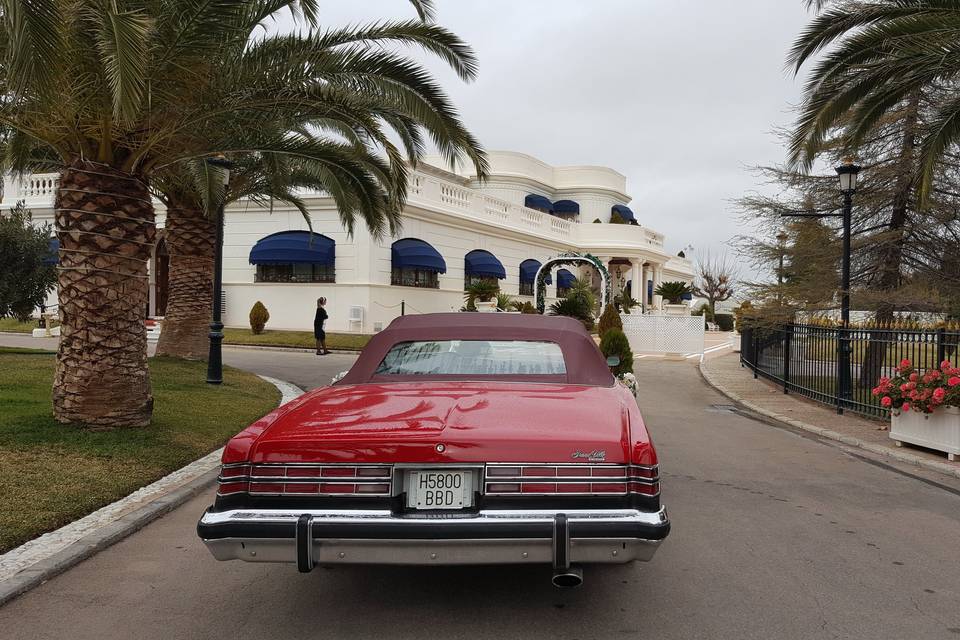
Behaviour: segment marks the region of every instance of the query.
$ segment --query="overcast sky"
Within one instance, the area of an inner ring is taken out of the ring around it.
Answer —
[[[739,226],[730,200],[760,186],[748,166],[782,161],[785,153],[770,131],[791,121],[790,107],[798,102],[802,82],[784,70],[785,52],[808,17],[801,0],[437,0],[437,21],[465,39],[477,51],[480,67],[479,80],[466,85],[436,62],[431,62],[469,127],[487,148],[525,152],[552,164],[592,164],[609,166],[624,174],[639,223],[665,233],[671,252],[692,244],[697,253],[725,251],[725,241],[745,229]],[[376,19],[416,17],[411,6],[403,0],[323,0],[324,23],[337,26]]]

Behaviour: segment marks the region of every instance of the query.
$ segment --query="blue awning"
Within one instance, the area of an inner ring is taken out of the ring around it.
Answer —
[[[520,263],[520,283],[531,283],[535,282],[536,275],[541,266],[540,262],[534,259],[527,259]],[[545,284],[552,284],[552,277],[548,271],[545,278]]]
[[[553,207],[554,213],[563,214],[580,214],[580,207],[577,202],[570,200],[560,200],[553,203]]]
[[[563,289],[567,289],[572,287],[576,278],[571,272],[565,269],[560,269],[557,273],[557,287]]]
[[[506,272],[501,262],[490,252],[483,250],[474,250],[465,255],[465,271],[466,275],[470,275],[502,279],[506,279]]]
[[[526,196],[524,204],[527,207],[549,213],[554,213],[554,204],[547,198],[538,194],[530,194]]]
[[[636,222],[634,214],[630,208],[625,205],[614,205],[611,211],[619,214],[625,221],[630,222]]]
[[[681,299],[686,301],[690,301],[693,300],[693,294],[689,292],[687,293],[682,294]]]
[[[437,250],[429,244],[421,240],[412,238],[406,238],[394,242],[391,248],[391,254],[392,268],[405,268],[445,273],[446,269],[445,261]]]
[[[59,261],[59,240],[56,236],[50,238],[49,243],[49,255],[41,262],[45,265],[56,265]]]
[[[285,231],[272,234],[260,239],[250,251],[249,260],[250,264],[258,265],[281,264],[314,264],[330,266],[335,266],[335,241],[323,235],[306,231]]]

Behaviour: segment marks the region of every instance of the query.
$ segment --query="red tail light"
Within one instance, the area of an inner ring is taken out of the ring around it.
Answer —
[[[267,496],[341,496],[345,495],[392,496],[392,467],[388,465],[330,465],[308,464],[241,464],[222,465],[217,494],[222,496],[240,493]]]
[[[659,495],[659,475],[657,466],[625,465],[595,465],[580,463],[552,464],[510,464],[487,464],[485,472],[485,494],[490,495],[513,495],[518,494],[551,495],[623,495],[630,493],[652,496]]]

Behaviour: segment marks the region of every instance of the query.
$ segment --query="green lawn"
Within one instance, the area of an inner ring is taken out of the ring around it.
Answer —
[[[27,322],[20,322],[14,318],[0,318],[0,331],[8,332],[29,333],[35,328],[37,328],[37,320],[31,320]]]
[[[265,346],[317,348],[313,333],[309,331],[296,331],[266,330],[261,334],[253,334],[250,329],[242,328],[224,328],[224,344],[258,345]],[[340,350],[360,350],[367,344],[372,336],[363,334],[352,334],[327,332],[326,344],[329,349]]]
[[[150,362],[155,404],[153,424],[149,427],[106,431],[64,426],[54,422],[51,413],[51,389],[54,361],[53,353],[0,348],[0,470],[0,491],[3,507],[0,511],[0,553],[28,540],[77,519],[148,484],[221,446],[227,439],[275,407],[281,397],[275,387],[248,373],[227,367],[223,386],[205,385],[206,363],[154,358]]]

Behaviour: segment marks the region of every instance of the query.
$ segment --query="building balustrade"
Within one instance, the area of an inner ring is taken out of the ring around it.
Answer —
[[[453,179],[447,179],[426,171],[415,171],[411,174],[408,195],[408,204],[424,209],[443,211],[489,224],[571,244],[593,251],[604,249],[628,248],[645,249],[662,254],[664,250],[664,235],[643,226],[602,224],[570,221],[483,193]],[[9,206],[19,200],[24,200],[28,208],[51,207],[57,187],[58,173],[29,175],[18,181],[7,175],[4,182],[3,203]],[[327,196],[323,192],[304,190],[299,193],[305,198]],[[689,262],[681,258],[672,258],[670,262],[685,267]]]

